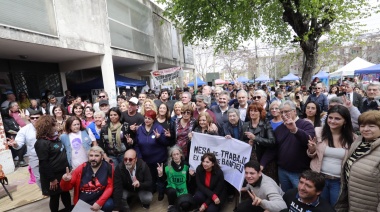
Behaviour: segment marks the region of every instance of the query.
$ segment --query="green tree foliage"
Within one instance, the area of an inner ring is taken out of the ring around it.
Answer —
[[[350,38],[356,31],[358,23],[354,22],[355,19],[369,14],[376,9],[369,4],[367,0],[157,0],[167,6],[164,14],[171,19],[180,30],[183,35],[184,42],[192,44],[211,41],[216,47],[216,51],[222,50],[227,51],[234,50],[244,41],[252,40],[255,37],[273,45],[283,45],[296,42],[304,53],[304,64],[302,76],[302,83],[308,85],[312,76],[312,72],[317,63],[318,43],[323,35],[328,35],[329,42],[335,44]]]

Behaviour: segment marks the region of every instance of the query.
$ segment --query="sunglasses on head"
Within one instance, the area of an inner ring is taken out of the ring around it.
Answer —
[[[124,158],[124,161],[127,162],[131,162],[135,159],[133,158]]]
[[[255,100],[256,99],[261,99],[261,96],[253,96],[252,98]]]

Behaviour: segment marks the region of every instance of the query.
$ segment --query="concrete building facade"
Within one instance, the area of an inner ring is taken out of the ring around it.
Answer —
[[[103,89],[108,92],[111,100],[111,105],[116,105],[116,97],[115,74],[126,76],[130,78],[147,81],[151,85],[150,71],[180,66],[186,69],[194,69],[192,48],[184,45],[181,36],[176,28],[168,20],[163,17],[163,11],[153,3],[148,0],[100,0],[96,1],[80,0],[71,1],[59,0],[37,0],[33,1],[23,0],[16,1],[4,0],[0,8],[0,82],[1,94],[10,89],[16,94],[25,90],[31,98],[40,98],[46,89],[51,90],[55,96],[63,96],[66,89],[76,90],[68,85],[69,81],[78,84],[97,78],[101,78],[104,86],[95,89]]]

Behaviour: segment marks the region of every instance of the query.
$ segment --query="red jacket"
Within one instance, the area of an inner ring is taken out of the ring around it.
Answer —
[[[68,191],[74,188],[74,197],[73,199],[74,205],[78,202],[79,196],[80,185],[82,177],[82,172],[84,167],[86,166],[87,162],[86,162],[76,168],[73,172],[71,181],[64,181],[63,178],[61,179],[60,186],[63,191]],[[114,175],[113,166],[112,169],[112,177],[108,177],[107,184],[106,188],[101,196],[96,202],[99,206],[103,206],[108,199],[112,196],[113,190],[113,179]]]

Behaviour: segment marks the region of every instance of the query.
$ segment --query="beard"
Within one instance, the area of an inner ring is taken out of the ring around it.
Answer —
[[[99,162],[95,160],[91,160],[93,161],[90,161],[91,167],[96,168],[100,166],[102,162],[102,160],[99,161]]]
[[[133,164],[125,164],[126,168],[128,169],[132,169],[133,168]]]

